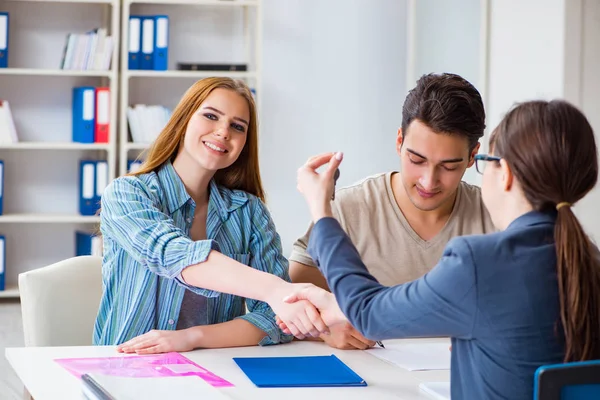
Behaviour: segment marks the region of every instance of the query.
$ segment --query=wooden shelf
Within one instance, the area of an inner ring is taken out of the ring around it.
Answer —
[[[113,71],[109,70],[104,71],[88,70],[74,70],[52,69],[26,68],[0,68],[0,75],[9,75],[32,76],[46,76],[69,77],[76,77],[80,76],[93,77],[107,77],[109,78],[113,77]]]
[[[165,71],[143,70],[130,70],[123,73],[129,78],[136,77],[168,78],[194,78],[199,79],[208,77],[219,76],[242,79],[254,78],[257,75],[253,72],[241,71],[189,71],[171,70]]]
[[[126,2],[133,4],[151,4],[174,5],[197,5],[216,6],[231,7],[254,6],[258,6],[258,1],[254,0],[123,0]]]
[[[110,150],[111,144],[84,143],[64,142],[17,142],[19,143],[4,144],[0,144],[0,152],[2,149],[21,150]]]
[[[9,286],[7,285],[5,289],[6,290],[0,291],[0,299],[3,299],[20,298],[20,294],[19,291],[18,286]]]
[[[5,223],[70,223],[74,224],[79,223],[100,223],[100,216],[85,216],[74,214],[39,214],[31,213],[33,214],[26,213],[28,214],[10,214],[0,215],[0,224]]]

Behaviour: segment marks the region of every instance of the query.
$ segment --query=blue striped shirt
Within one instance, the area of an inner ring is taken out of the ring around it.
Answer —
[[[125,176],[113,180],[103,193],[100,228],[103,239],[104,251],[102,272],[104,289],[94,330],[93,343],[97,345],[116,345],[154,329],[175,331],[185,289],[207,297],[208,324],[215,324],[241,317],[264,331],[266,335],[259,344],[265,345],[289,342],[293,337],[283,334],[277,327],[272,309],[266,303],[187,285],[179,279],[181,271],[188,266],[204,262],[212,248],[255,269],[271,273],[289,282],[288,262],[282,253],[281,242],[267,208],[260,199],[243,191],[224,188],[211,181],[206,226],[207,240],[193,241],[188,237],[195,209],[195,203],[188,193],[172,165],[169,161],[159,171],[137,176]],[[245,300],[248,311],[245,315]]]

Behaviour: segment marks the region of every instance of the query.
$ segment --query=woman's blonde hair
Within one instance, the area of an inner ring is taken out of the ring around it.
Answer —
[[[250,118],[247,133],[246,143],[237,160],[230,166],[216,172],[214,178],[217,184],[232,189],[238,189],[253,194],[265,202],[265,196],[260,176],[258,154],[258,127],[256,107],[252,93],[246,84],[242,81],[224,77],[210,77],[198,81],[188,89],[174,110],[170,119],[164,128],[148,150],[144,161],[140,169],[127,175],[138,175],[157,171],[166,161],[173,161],[183,143],[188,123],[193,115],[214,89],[226,89],[234,91],[245,99],[248,105]]]

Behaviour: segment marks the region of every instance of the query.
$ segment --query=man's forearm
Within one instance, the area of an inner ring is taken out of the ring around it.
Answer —
[[[329,289],[327,282],[325,278],[318,268],[298,262],[294,261],[290,261],[290,277],[293,283],[311,283],[328,291]]]

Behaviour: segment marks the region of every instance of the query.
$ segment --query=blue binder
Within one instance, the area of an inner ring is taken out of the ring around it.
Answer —
[[[97,161],[95,164],[95,197],[94,201],[96,206],[95,214],[100,207],[101,198],[104,190],[108,184],[108,165],[107,161]]]
[[[141,17],[141,25],[142,23],[141,32],[142,32],[141,39],[141,52],[140,69],[145,70],[154,70],[154,53],[155,20],[153,16],[145,17]]]
[[[9,43],[9,12],[0,12],[0,68],[8,68]]]
[[[242,370],[257,387],[315,387],[368,386],[365,381],[338,358],[334,355],[328,356],[277,357],[236,358],[232,358]]]
[[[82,256],[95,255],[102,256],[102,246],[101,237],[95,235],[91,233],[80,231],[75,231],[75,240],[76,256]]]
[[[72,110],[72,138],[73,142],[86,143],[94,143],[95,115],[95,87],[82,86],[84,87],[73,87]]]
[[[130,16],[129,23],[129,46],[128,53],[129,51],[128,66],[128,70],[136,70],[140,69],[141,45],[141,16]]]
[[[154,56],[154,70],[168,70],[168,52],[169,30],[169,19],[167,15],[155,15]]]
[[[4,180],[4,163],[1,159],[0,162],[0,215],[3,215],[3,198]]]
[[[131,159],[127,161],[127,169],[128,173],[136,172],[141,166],[142,165],[142,161],[136,160],[131,160]]]
[[[6,270],[5,272],[6,258],[6,243],[5,236],[0,236],[0,291],[6,290],[5,289],[5,278]]]
[[[96,193],[96,161],[82,160],[80,163],[80,186],[79,193],[80,197],[79,202],[79,210],[81,215],[91,216],[95,214],[98,208]]]

